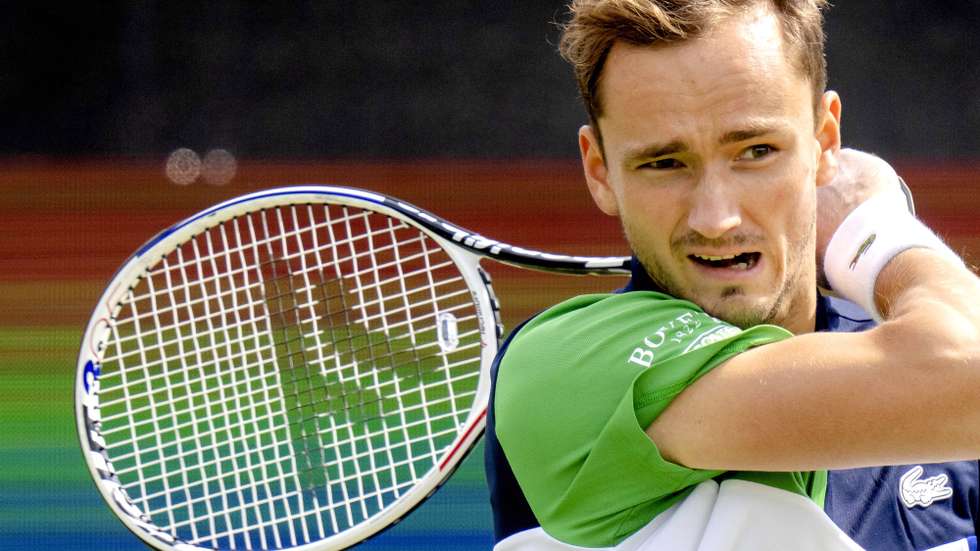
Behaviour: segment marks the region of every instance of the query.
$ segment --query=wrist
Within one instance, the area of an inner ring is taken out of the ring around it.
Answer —
[[[879,322],[885,318],[876,301],[876,283],[883,270],[901,253],[910,249],[930,249],[953,262],[962,265],[962,261],[930,230],[910,213],[903,204],[899,205],[893,196],[876,196],[859,205],[836,230],[827,248],[824,264],[825,273],[830,284],[837,293],[861,306]],[[878,290],[885,305],[909,283],[898,277],[889,277],[885,286]],[[917,255],[909,257],[928,263],[936,259],[933,255]],[[910,259],[902,259],[903,264]]]
[[[909,289],[918,287],[928,282],[930,274],[941,261],[934,251],[919,247],[907,249],[894,256],[881,270],[875,282],[874,294],[876,310],[882,319],[893,319],[898,313],[895,309],[903,295]],[[917,303],[914,298],[912,304]]]

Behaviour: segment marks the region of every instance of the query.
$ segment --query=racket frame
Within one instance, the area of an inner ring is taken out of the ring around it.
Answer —
[[[118,518],[145,543],[162,550],[188,551],[205,549],[177,539],[157,525],[130,500],[114,471],[99,429],[100,416],[98,394],[100,368],[114,321],[123,306],[123,300],[164,256],[202,232],[230,219],[263,209],[306,204],[333,204],[365,209],[394,217],[423,232],[438,243],[458,267],[472,296],[481,332],[481,368],[474,404],[448,453],[408,491],[378,512],[356,525],[326,538],[290,548],[300,551],[342,548],[362,541],[397,523],[445,482],[482,435],[490,389],[489,368],[497,351],[502,332],[498,303],[488,275],[479,264],[482,257],[525,268],[575,274],[625,274],[629,272],[629,257],[591,257],[562,255],[532,250],[489,239],[453,224],[411,204],[378,193],[340,186],[303,185],[262,191],[231,199],[192,216],[159,233],[144,244],[118,269],[97,303],[83,336],[77,366],[75,390],[76,427],[87,466],[103,498]]]

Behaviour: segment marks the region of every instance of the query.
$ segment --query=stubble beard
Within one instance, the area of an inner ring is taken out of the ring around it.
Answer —
[[[682,283],[652,254],[646,254],[636,247],[629,228],[624,225],[623,229],[631,248],[653,282],[663,291],[671,296],[695,303],[710,315],[743,329],[763,324],[788,325],[784,322],[792,314],[800,285],[804,283],[803,271],[806,265],[803,261],[803,256],[808,251],[813,252],[814,234],[816,219],[815,212],[803,237],[802,243],[788,245],[787,272],[778,291],[770,300],[755,304],[733,307],[733,301],[746,294],[742,286],[736,285],[723,288],[718,294],[717,298],[700,296]],[[686,240],[681,239],[671,243],[671,251]],[[704,238],[694,237],[687,240],[704,241]],[[755,241],[742,239],[733,242]]]

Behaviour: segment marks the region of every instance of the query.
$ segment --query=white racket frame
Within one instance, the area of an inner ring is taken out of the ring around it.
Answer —
[[[203,551],[207,549],[179,540],[152,522],[149,516],[131,501],[114,473],[99,427],[98,376],[114,318],[119,314],[123,297],[138,284],[160,259],[194,236],[227,220],[265,208],[312,204],[331,204],[354,207],[381,213],[403,221],[423,232],[440,244],[458,267],[471,293],[477,312],[481,335],[481,371],[472,409],[449,451],[410,490],[363,522],[325,539],[289,548],[298,551],[340,549],[361,542],[397,522],[435,491],[452,473],[483,433],[490,390],[490,366],[497,351],[502,331],[499,320],[499,306],[488,277],[479,264],[481,257],[491,257],[501,262],[537,269],[571,273],[628,274],[629,257],[584,257],[552,254],[512,246],[463,229],[412,205],[390,197],[368,191],[338,186],[305,185],[280,188],[258,192],[231,199],[190,217],[155,236],[130,257],[116,273],[99,300],[85,331],[78,360],[75,389],[75,402],[77,429],[87,466],[101,494],[111,509],[133,533],[150,546],[166,551]]]

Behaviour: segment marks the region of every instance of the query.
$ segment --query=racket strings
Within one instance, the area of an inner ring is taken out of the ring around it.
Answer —
[[[205,302],[225,298],[245,290],[252,291],[262,289],[262,280],[258,279],[253,283],[216,291],[214,287],[220,278],[236,277],[248,277],[248,271],[255,270],[254,255],[246,258],[245,253],[253,253],[256,246],[262,246],[279,238],[259,239],[248,248],[240,246],[227,249],[228,253],[239,252],[241,260],[238,264],[224,263],[200,273],[200,264],[193,261],[172,261],[148,272],[147,277],[159,276],[164,270],[179,271],[187,278],[197,282],[201,285],[180,288],[183,293],[182,303],[171,302],[153,308],[144,308],[132,315],[136,317],[157,318],[164,323],[168,321],[168,316],[177,316],[187,306],[202,308]],[[135,293],[129,297],[129,302],[138,303],[142,301],[152,302],[154,293],[166,296],[171,294],[174,289],[164,287],[158,290]],[[420,234],[416,237],[407,239],[398,245],[402,247],[423,241],[426,237]],[[300,253],[286,253],[280,260],[289,261],[300,258]],[[356,273],[342,273],[338,277],[348,279],[363,275]],[[367,239],[367,234],[348,238],[356,245],[357,241]],[[381,269],[399,268],[392,262],[377,266]],[[136,337],[135,335],[119,337],[121,344]],[[421,254],[406,257],[405,261],[414,261],[420,258]],[[358,252],[353,260],[366,256],[372,252]],[[395,243],[377,250],[383,252],[396,247]],[[310,269],[329,269],[326,265],[310,266]],[[379,285],[390,284],[392,280],[380,281]],[[405,273],[406,276],[419,275],[421,272]],[[438,267],[448,267],[452,263],[448,261]],[[422,288],[413,291],[420,292]]]
[[[130,497],[159,525],[188,542],[238,549],[294,546],[345,530],[386,508],[431,469],[456,437],[476,388],[479,366],[479,326],[467,287],[445,251],[418,231],[395,219],[354,208],[331,206],[291,206],[249,214],[221,224],[197,236],[162,259],[130,293],[115,318],[100,377],[102,428],[109,456]],[[439,335],[440,316],[450,316],[460,343],[449,347]]]

